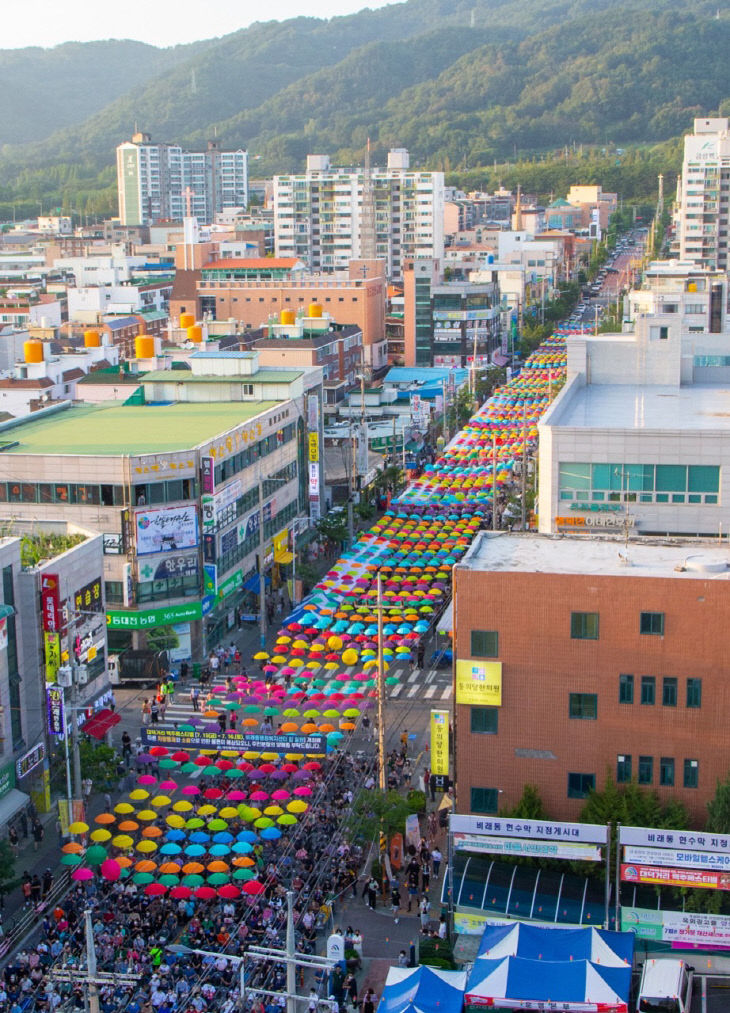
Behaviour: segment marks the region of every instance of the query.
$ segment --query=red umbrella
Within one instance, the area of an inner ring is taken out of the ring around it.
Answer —
[[[167,892],[167,887],[160,883],[154,882],[147,885],[144,889],[145,894],[151,896],[161,896]]]
[[[211,800],[216,800],[221,798],[224,793],[222,789],[216,788],[209,788],[204,791],[204,798]]]
[[[193,892],[191,888],[183,885],[179,885],[172,888],[170,892],[170,897],[177,899],[186,899],[190,897]]]
[[[182,750],[179,750],[172,754],[171,759],[177,762],[188,762],[190,758],[188,753]]]
[[[208,756],[202,755],[198,755],[193,761],[196,765],[202,767],[206,766],[211,765],[213,761]]]
[[[256,880],[249,880],[244,883],[242,888],[245,893],[251,896],[256,896],[262,894],[264,891],[264,885],[260,882]]]
[[[240,889],[233,884],[226,884],[218,888],[218,895],[223,898],[228,899],[235,899],[240,897]]]
[[[213,900],[216,896],[216,889],[210,886],[204,885],[196,888],[194,892],[195,896],[199,899],[206,900]]]
[[[309,761],[303,765],[303,769],[311,771],[319,771],[321,768],[321,764],[317,761]]]
[[[154,746],[149,749],[149,753],[154,756],[166,756],[169,752],[167,748],[163,746]]]
[[[263,763],[258,769],[260,773],[267,775],[273,773],[277,769],[275,765],[271,763]]]
[[[225,759],[218,759],[216,762],[216,766],[221,770],[229,770],[233,768],[234,764],[231,760]]]

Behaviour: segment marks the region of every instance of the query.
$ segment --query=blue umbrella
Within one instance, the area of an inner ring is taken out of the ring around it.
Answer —
[[[198,844],[191,844],[185,848],[185,854],[191,857],[200,857],[206,853],[206,849],[202,845]]]
[[[228,844],[219,843],[211,846],[209,850],[209,855],[216,857],[220,857],[230,854],[231,848]]]
[[[262,839],[269,840],[275,840],[279,839],[282,835],[280,830],[275,827],[268,827],[261,830],[260,835]]]
[[[199,844],[208,843],[210,840],[210,835],[207,833],[199,830],[192,833],[189,838],[190,842],[194,844]]]
[[[167,841],[180,841],[185,839],[186,835],[184,831],[180,829],[172,829],[167,832],[165,836]]]
[[[231,848],[232,851],[237,854],[241,854],[245,855],[250,853],[253,849],[252,848],[252,844],[246,841],[240,841],[233,844]]]
[[[236,836],[236,840],[240,842],[255,843],[257,839],[257,835],[252,831],[248,830],[244,830],[239,832]]]
[[[163,845],[160,849],[160,853],[166,855],[176,855],[181,853],[182,849],[178,844],[170,842]]]
[[[219,844],[231,844],[234,840],[234,836],[230,832],[226,831],[219,831],[214,834],[212,839],[214,843]]]

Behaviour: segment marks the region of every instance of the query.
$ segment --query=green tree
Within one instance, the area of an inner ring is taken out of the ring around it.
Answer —
[[[323,537],[328,539],[337,544],[343,545],[347,540],[348,536],[347,521],[344,512],[341,511],[336,514],[332,514],[321,518],[316,522],[317,532]]]
[[[708,815],[705,829],[717,833],[730,833],[730,772],[724,781],[717,780],[715,793],[712,799],[707,803]]]
[[[10,890],[14,883],[15,856],[7,839],[0,840],[0,898],[4,897]]]
[[[355,800],[353,807],[353,829],[365,840],[376,840],[381,830],[389,839],[396,833],[405,833],[405,820],[413,811],[407,799],[394,790],[382,792],[378,789],[363,790]]]
[[[165,625],[152,628],[147,631],[146,636],[147,647],[151,650],[156,651],[161,651],[173,649],[179,646],[179,638],[172,626]]]
[[[117,782],[117,765],[119,761],[119,756],[113,748],[101,743],[93,743],[83,740],[79,743],[82,778],[91,778],[95,790],[109,790]]]
[[[511,809],[506,810],[503,814],[503,816],[524,819],[534,819],[539,820],[547,818],[547,814],[537,786],[533,784],[525,784],[523,788],[522,796],[516,805]]]

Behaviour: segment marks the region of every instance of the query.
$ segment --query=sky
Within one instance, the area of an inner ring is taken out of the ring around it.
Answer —
[[[227,34],[257,21],[305,16],[326,18],[355,12],[366,7],[375,9],[384,6],[388,0],[278,0],[270,6],[246,0],[142,0],[127,0],[122,4],[113,4],[104,0],[11,0],[3,4],[0,49],[34,46],[51,47],[67,41],[86,41],[113,38],[130,38],[161,46],[190,42]]]

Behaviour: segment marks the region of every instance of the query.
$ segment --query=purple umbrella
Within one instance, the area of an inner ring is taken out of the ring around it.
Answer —
[[[154,757],[147,753],[142,753],[137,755],[136,760],[142,763],[150,763],[154,761]]]
[[[286,780],[288,776],[288,772],[278,769],[269,775],[271,779],[278,780]]]
[[[306,780],[311,778],[311,772],[306,770],[300,769],[295,772],[292,776],[293,779],[298,780]]]

